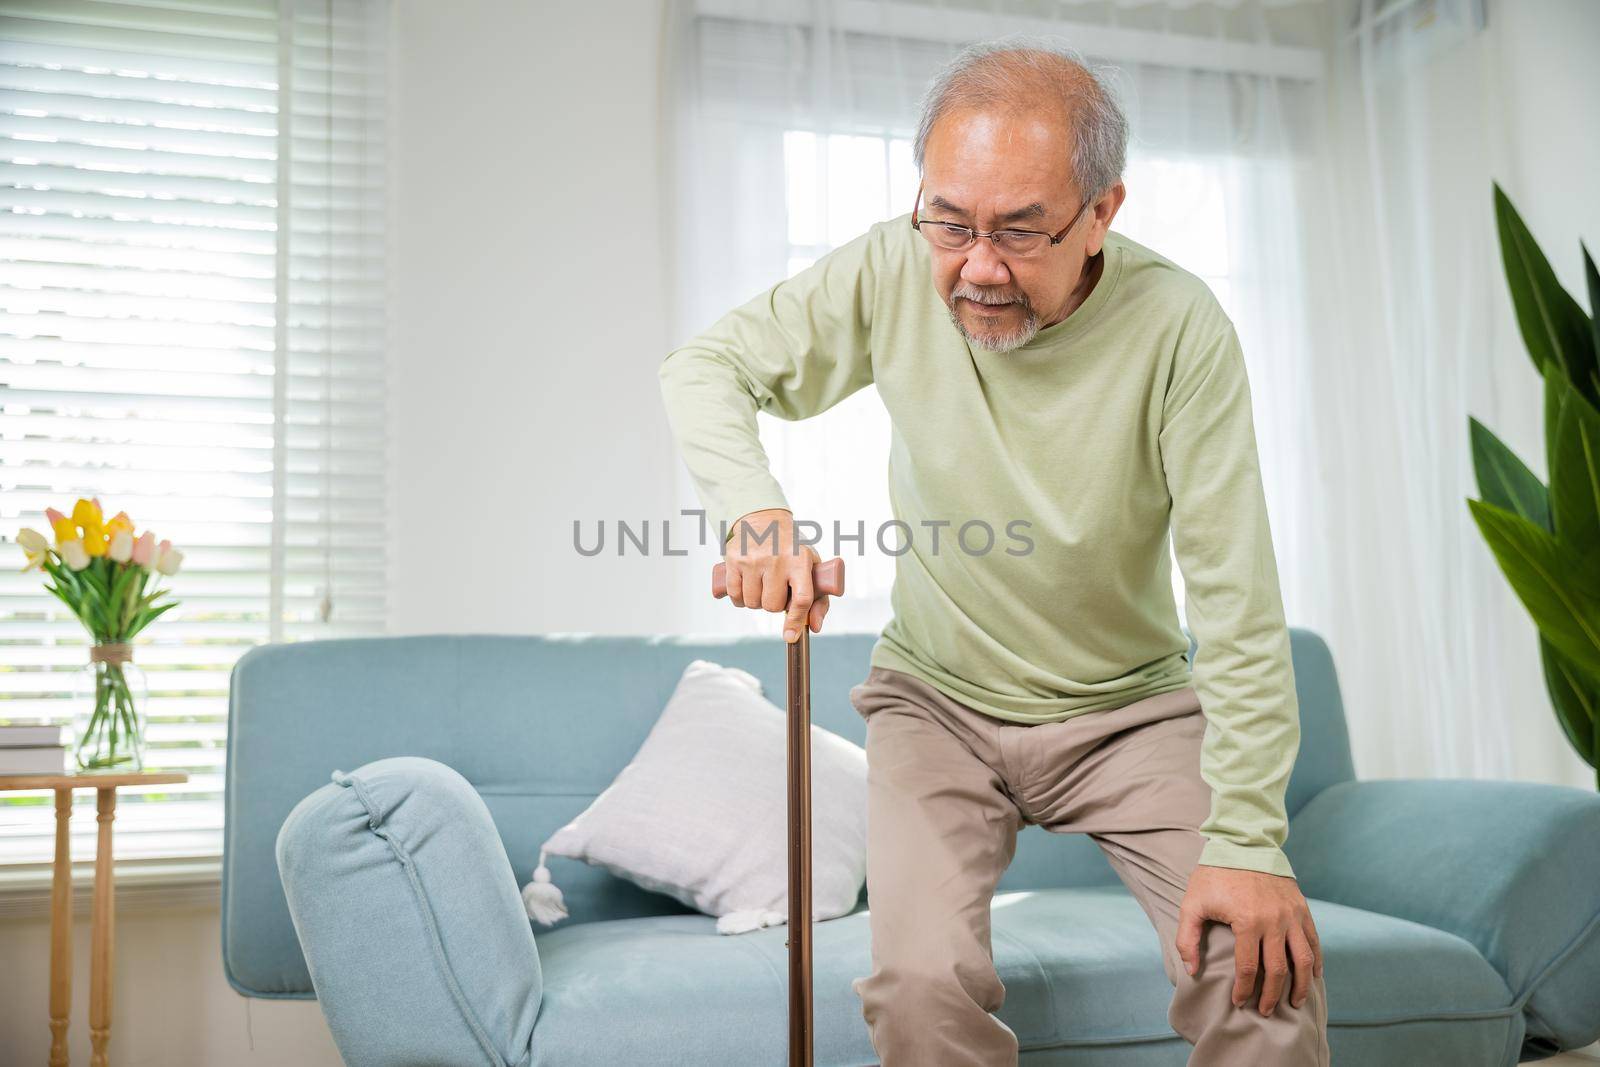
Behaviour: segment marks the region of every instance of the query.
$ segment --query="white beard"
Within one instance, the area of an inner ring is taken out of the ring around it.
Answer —
[[[987,331],[981,336],[971,331],[952,308],[950,312],[951,320],[967,342],[1000,353],[1010,352],[1028,342],[1038,332],[1039,320],[1037,313],[1032,308],[1026,308],[1023,322],[1009,329],[1003,328]]]

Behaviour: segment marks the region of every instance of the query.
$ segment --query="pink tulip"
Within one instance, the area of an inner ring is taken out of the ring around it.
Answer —
[[[149,567],[155,546],[154,532],[146,530],[134,543],[132,553],[132,561],[136,564]]]
[[[47,508],[45,512],[52,531],[60,521],[68,517],[58,510],[53,508]]]

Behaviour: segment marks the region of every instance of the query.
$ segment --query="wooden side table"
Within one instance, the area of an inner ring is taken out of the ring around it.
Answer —
[[[133,773],[88,773],[53,775],[0,775],[0,791],[54,789],[56,829],[51,901],[50,1026],[52,1037],[48,1067],[68,1067],[67,1035],[71,1000],[72,935],[70,838],[69,834],[73,789],[92,788],[97,791],[98,839],[95,866],[91,932],[90,1003],[91,1067],[107,1067],[112,1005],[111,996],[114,912],[112,833],[117,787],[136,785],[175,784],[187,781],[186,773],[137,772]]]

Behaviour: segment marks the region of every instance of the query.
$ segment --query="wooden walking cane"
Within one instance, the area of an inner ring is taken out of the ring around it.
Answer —
[[[809,1067],[813,1064],[811,808],[809,628],[802,619],[798,640],[787,644],[788,731],[787,738],[788,825],[789,979],[790,1067]],[[844,574],[842,557],[814,565],[811,574],[816,594],[843,596]],[[727,595],[725,563],[718,563],[713,567],[712,590],[715,599]]]

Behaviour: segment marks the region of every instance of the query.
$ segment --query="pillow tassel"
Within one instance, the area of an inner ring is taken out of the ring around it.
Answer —
[[[787,913],[779,911],[766,909],[752,909],[727,913],[718,918],[716,928],[719,933],[727,935],[749,932],[760,928],[787,923]]]
[[[552,883],[550,873],[546,866],[546,850],[541,848],[538,867],[533,871],[533,880],[522,888],[522,896],[528,915],[533,919],[547,926],[569,916],[560,889]]]

